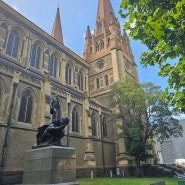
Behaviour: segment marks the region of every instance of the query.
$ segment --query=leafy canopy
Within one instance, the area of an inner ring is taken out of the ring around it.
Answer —
[[[129,36],[136,40],[140,40],[143,44],[147,46],[148,50],[140,56],[141,62],[145,68],[149,65],[158,65],[160,70],[159,75],[168,77],[168,82],[169,86],[166,90],[165,93],[171,105],[176,107],[175,111],[180,111],[185,112],[185,103],[184,105],[185,97],[185,34],[185,0],[130,0],[122,0],[120,8],[120,15],[127,20],[128,19],[124,26],[125,29],[130,31]],[[175,91],[174,92],[172,97],[171,91]]]
[[[156,86],[150,82],[141,84],[129,79],[127,79],[122,81],[115,85],[110,94],[110,106],[118,110],[119,114],[117,114],[117,118],[122,119],[123,124],[119,127],[121,130],[121,135],[126,136],[127,143],[128,149],[129,154],[135,158],[136,162],[139,167],[140,161],[144,161],[151,157],[150,153],[148,153],[152,148],[150,141],[151,141],[155,135],[161,143],[166,139],[167,139],[171,136],[177,137],[182,136],[182,127],[177,120],[173,118],[173,112],[169,108],[169,106],[161,96],[162,92],[159,86]]]

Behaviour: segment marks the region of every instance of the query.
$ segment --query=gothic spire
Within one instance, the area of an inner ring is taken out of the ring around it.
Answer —
[[[56,15],[55,20],[52,31],[52,35],[51,33],[52,37],[53,37],[58,41],[63,44],[64,44],[63,41],[63,36],[62,31],[61,22],[59,8],[58,6]]]
[[[112,19],[116,19],[112,6],[110,0],[99,0],[98,5],[98,9],[96,22],[97,24],[100,20],[104,20],[104,26],[106,30],[109,27],[110,23],[110,22]]]
[[[86,44],[90,44],[88,43],[92,42],[92,37],[91,33],[90,28],[91,27],[87,26],[86,37],[85,36]]]

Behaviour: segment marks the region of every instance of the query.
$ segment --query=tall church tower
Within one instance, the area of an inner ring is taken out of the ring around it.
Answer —
[[[94,33],[92,34],[88,25],[85,40],[85,44],[83,56],[85,60],[89,63],[89,85],[90,97],[95,99],[103,105],[108,106],[107,96],[111,89],[113,85],[117,83],[122,79],[128,77],[138,81],[137,67],[134,59],[130,45],[130,42],[126,32],[121,33],[120,25],[117,18],[115,16],[110,0],[98,0],[98,8]],[[125,137],[116,137],[116,158],[117,166],[126,169],[132,162],[132,158],[128,155],[125,143]],[[121,119],[116,121],[116,125],[122,125],[123,123]],[[121,132],[117,127],[117,133]],[[116,109],[115,112],[119,113]]]
[[[112,86],[123,78],[129,76],[137,81],[138,79],[137,71],[137,67],[134,61],[134,58],[130,46],[130,42],[125,30],[122,36],[119,22],[114,13],[110,0],[99,0],[98,4],[98,8],[94,33],[92,34],[88,25],[85,40],[85,44],[83,56],[85,60],[87,60],[89,64],[89,81],[90,97],[94,98],[104,105],[106,105],[106,94],[110,91]]]

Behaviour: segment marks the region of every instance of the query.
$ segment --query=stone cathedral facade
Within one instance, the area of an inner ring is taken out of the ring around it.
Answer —
[[[30,150],[36,141],[37,128],[44,124],[51,123],[50,104],[51,97],[55,94],[59,94],[60,108],[59,117],[69,116],[71,120],[65,136],[62,141],[63,146],[68,146],[76,148],[77,166],[77,177],[81,177],[90,176],[90,172],[93,171],[95,175],[100,176],[109,173],[109,169],[115,171],[116,167],[124,168],[126,173],[129,166],[132,166],[132,161],[127,154],[124,142],[124,138],[117,138],[117,133],[116,124],[120,124],[121,120],[114,121],[111,119],[113,112],[108,107],[106,98],[113,85],[123,78],[129,76],[138,82],[137,68],[132,53],[128,37],[126,33],[121,33],[120,25],[114,13],[110,0],[99,0],[95,27],[93,35],[90,31],[89,25],[87,27],[84,50],[82,58],[65,46],[63,39],[59,8],[57,10],[56,17],[51,35],[45,32],[33,23],[17,12],[2,1],[0,1],[0,147],[1,177],[8,183],[21,181],[23,171],[24,155],[26,151]]]

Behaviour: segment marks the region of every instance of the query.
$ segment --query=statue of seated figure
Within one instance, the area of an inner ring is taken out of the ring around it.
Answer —
[[[62,146],[61,140],[64,136],[65,132],[64,133],[64,128],[66,127],[69,122],[69,118],[67,117],[66,117],[59,120],[54,120],[48,125],[44,125],[38,128],[38,132],[37,137],[36,135],[37,140],[36,144],[32,146],[33,149],[42,147],[51,146]]]

